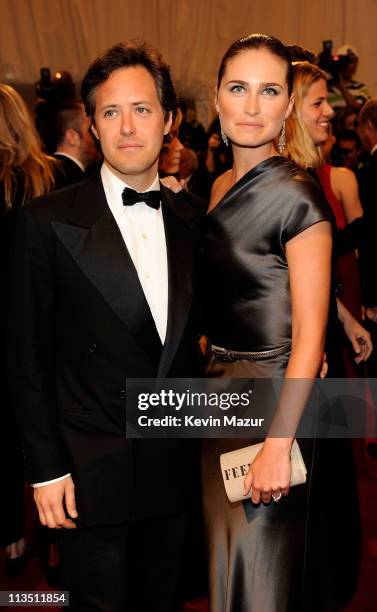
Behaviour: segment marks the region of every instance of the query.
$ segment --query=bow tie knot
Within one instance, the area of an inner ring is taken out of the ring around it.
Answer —
[[[160,191],[156,190],[149,191],[142,193],[136,191],[126,186],[122,193],[122,200],[124,206],[131,206],[139,202],[144,202],[150,207],[154,209],[158,210],[160,206]]]

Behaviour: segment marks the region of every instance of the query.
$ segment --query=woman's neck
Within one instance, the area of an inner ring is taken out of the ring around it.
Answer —
[[[232,176],[234,183],[241,179],[244,175],[260,163],[271,157],[278,155],[273,143],[267,143],[266,145],[259,147],[251,148],[253,147],[241,147],[234,144],[232,148],[233,156],[233,161]]]

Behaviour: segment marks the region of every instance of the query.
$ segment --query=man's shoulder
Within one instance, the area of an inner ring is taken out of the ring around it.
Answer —
[[[195,194],[189,192],[185,190],[183,190],[177,194],[176,194],[178,202],[181,202],[185,204],[194,212],[198,213],[199,216],[203,216],[206,214],[208,207],[208,202],[203,199]]]
[[[85,178],[85,173],[80,167],[78,163],[64,154],[59,152],[57,152],[53,155],[56,160],[55,181],[55,190],[68,186],[81,181]]]
[[[194,225],[204,217],[208,208],[208,202],[197,196],[185,190],[180,191],[179,193],[175,193],[169,189],[161,185],[161,191],[163,196],[163,200],[178,217],[190,225]]]
[[[377,149],[374,153],[369,155],[369,157],[364,160],[364,162],[357,171],[357,177],[363,177],[373,178],[377,181],[377,177],[376,173],[377,169]]]
[[[53,217],[58,214],[60,216],[70,211],[72,207],[78,205],[81,201],[82,205],[86,205],[88,195],[96,189],[100,180],[99,175],[94,175],[79,182],[50,192],[35,198],[29,202],[25,208],[31,215],[39,217]]]

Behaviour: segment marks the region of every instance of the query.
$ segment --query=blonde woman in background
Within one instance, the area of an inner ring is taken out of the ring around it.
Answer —
[[[337,298],[338,316],[348,340],[343,337],[342,354],[345,373],[348,377],[356,377],[364,375],[358,365],[369,357],[371,350],[370,335],[360,326],[362,305],[360,278],[355,251],[355,246],[362,230],[361,220],[363,213],[359,197],[357,181],[353,172],[345,168],[334,167],[326,162],[323,149],[327,142],[331,128],[330,121],[334,113],[327,101],[327,73],[309,62],[295,62],[294,67],[294,84],[295,106],[286,123],[286,147],[283,154],[303,169],[311,171],[320,183],[334,215],[338,231],[335,238],[335,274],[337,289]]]
[[[0,267],[1,296],[0,301],[0,374],[2,398],[1,431],[0,450],[2,470],[2,484],[7,498],[1,505],[1,523],[0,539],[7,552],[5,570],[9,577],[15,577],[22,572],[31,552],[24,539],[24,511],[23,507],[24,481],[22,452],[10,400],[6,371],[6,282],[8,273],[9,251],[13,227],[15,212],[33,198],[52,189],[54,185],[54,161],[43,153],[42,147],[31,117],[23,99],[12,87],[0,83]]]
[[[0,88],[0,178],[2,211],[13,209],[18,206],[23,205],[33,198],[52,189],[54,185],[54,163],[52,158],[46,156],[43,152],[41,143],[29,112],[23,99],[13,88],[1,83]]]
[[[334,272],[338,281],[337,316],[344,329],[337,329],[337,321],[333,316],[330,320],[326,348],[330,376],[340,378],[352,375],[352,365],[355,370],[367,360],[372,350],[371,336],[359,323],[361,315],[361,297],[360,282],[353,242],[360,231],[362,214],[356,178],[350,170],[333,167],[326,163],[323,148],[329,137],[333,112],[327,100],[327,74],[316,66],[308,62],[296,62],[293,68],[293,93],[295,97],[295,107],[286,122],[286,144],[284,155],[317,178],[321,184],[327,200],[334,214],[334,223],[339,231],[335,235],[335,251]],[[326,510],[325,528],[328,547],[327,554],[333,574],[334,596],[337,605],[345,608],[356,591],[360,556],[360,536],[359,513],[354,464],[350,439],[318,440],[321,480],[316,490],[319,496],[316,503]],[[331,499],[335,481],[337,490],[347,490],[346,501],[340,504],[329,503],[324,506],[323,499]],[[351,234],[345,241],[344,233],[350,230]],[[351,355],[352,348],[356,355]]]

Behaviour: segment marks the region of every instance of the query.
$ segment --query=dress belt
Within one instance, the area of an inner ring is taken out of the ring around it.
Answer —
[[[264,351],[255,351],[247,352],[228,349],[214,345],[209,340],[209,349],[217,361],[226,362],[233,362],[239,360],[246,360],[257,361],[272,358],[288,352],[292,346],[286,345],[277,348]]]

